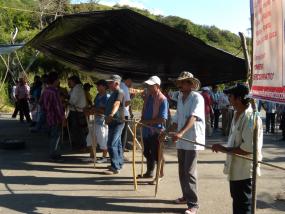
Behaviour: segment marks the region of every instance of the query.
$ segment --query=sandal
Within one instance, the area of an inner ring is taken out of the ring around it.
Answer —
[[[147,183],[150,185],[156,185],[156,179],[153,180]],[[158,181],[159,183],[162,179],[163,181],[163,177],[159,177]]]
[[[194,207],[190,208],[188,208],[185,212],[185,214],[197,214],[197,212],[198,208]]]

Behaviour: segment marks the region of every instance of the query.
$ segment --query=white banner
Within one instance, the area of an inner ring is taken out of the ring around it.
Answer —
[[[279,102],[285,102],[283,97],[285,81],[284,76],[285,57],[284,52],[284,19],[283,15],[284,13],[283,8],[285,0],[253,0],[253,17],[254,15],[253,28],[254,29],[253,36],[253,81],[252,94],[257,98]]]

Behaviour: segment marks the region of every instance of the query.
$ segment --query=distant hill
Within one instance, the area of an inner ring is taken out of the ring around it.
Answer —
[[[152,15],[149,11],[127,6],[122,6],[116,5],[113,7],[97,4],[69,4],[68,5],[68,0],[63,11],[67,14],[69,14],[97,10],[102,10],[126,8],[133,10],[152,19],[160,22],[192,35],[215,47],[222,49],[228,52],[242,56],[240,49],[240,38],[235,34],[226,30],[221,30],[215,26],[197,25],[189,20],[174,16],[170,16]],[[14,10],[0,9],[0,43],[4,43],[9,41],[10,34],[13,29],[14,24],[20,29],[18,39],[20,41],[27,41],[33,37],[39,31],[40,21],[40,13],[35,13],[21,12]],[[0,0],[0,6],[12,7],[39,11],[38,0]],[[54,19],[50,15],[46,15],[45,18],[46,24]]]

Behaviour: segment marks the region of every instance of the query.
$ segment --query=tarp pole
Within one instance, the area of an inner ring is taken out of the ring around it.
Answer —
[[[254,99],[252,99],[251,103],[253,110],[253,118],[254,122],[253,131],[253,154],[252,173],[252,202],[251,213],[254,214],[256,213],[256,193],[257,175],[257,170],[258,162],[257,151],[258,153],[257,146],[257,137],[258,133],[257,126],[257,114],[256,103]],[[248,81],[250,89],[251,89],[253,80],[253,76],[252,71],[253,71],[252,66],[252,59],[250,62],[247,46],[245,37],[243,33],[239,33],[239,35],[241,39],[244,56],[248,75]]]

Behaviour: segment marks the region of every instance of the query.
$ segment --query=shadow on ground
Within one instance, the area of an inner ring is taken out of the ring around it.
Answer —
[[[16,211],[26,213],[38,213],[36,208],[40,207],[64,209],[97,211],[102,211],[106,212],[111,211],[129,213],[181,213],[182,210],[178,208],[173,208],[155,207],[155,204],[171,203],[169,201],[153,199],[141,198],[143,199],[134,199],[126,198],[128,199],[118,198],[90,197],[82,196],[61,196],[50,194],[9,194],[5,195],[0,195],[0,206],[15,210]],[[144,204],[150,204],[150,206],[144,206]],[[129,204],[124,206],[124,203]],[[23,204],[23,200],[25,201]]]

